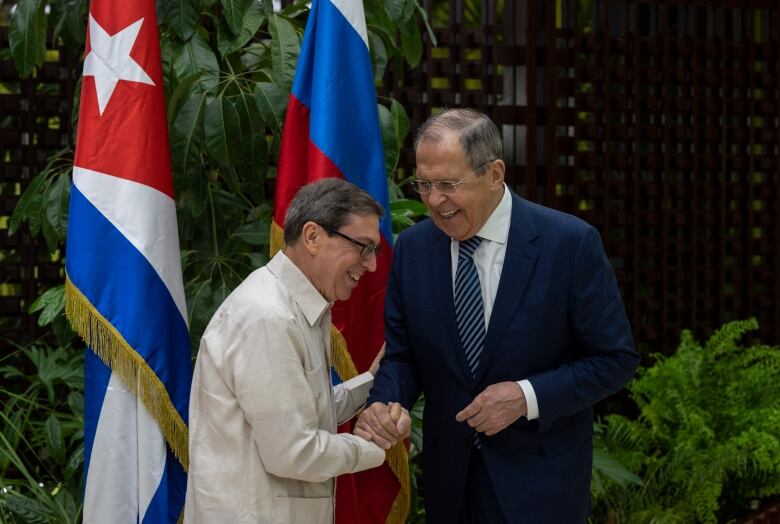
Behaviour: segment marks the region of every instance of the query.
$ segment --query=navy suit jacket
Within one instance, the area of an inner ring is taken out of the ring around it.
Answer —
[[[477,374],[472,378],[459,340],[454,311],[450,239],[428,219],[401,233],[394,247],[394,259],[387,290],[385,310],[386,352],[368,401],[399,401],[410,410],[422,391],[426,395],[423,425],[423,492],[428,523],[457,523],[475,431],[466,424],[457,422],[454,416],[489,385],[504,381],[530,380],[537,397],[540,417],[532,422],[523,417],[493,437],[481,436],[483,458],[502,509],[509,523],[573,524],[585,522],[590,509],[590,485],[592,457],[593,404],[620,389],[631,377],[639,360],[613,270],[605,254],[598,231],[580,219],[521,199],[512,193],[512,216],[504,264]]]

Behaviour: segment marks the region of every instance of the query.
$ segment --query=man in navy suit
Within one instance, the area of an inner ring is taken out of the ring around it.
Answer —
[[[505,186],[501,138],[495,124],[485,115],[470,109],[451,109],[430,118],[421,126],[415,142],[417,178],[412,182],[432,216],[401,234],[396,242],[385,307],[387,349],[365,409],[354,432],[386,448],[408,434],[408,411],[423,392],[425,396],[423,463],[426,514],[429,524],[513,523],[568,524],[585,522],[590,510],[593,404],[620,389],[632,376],[639,359],[614,274],[597,231],[580,219],[521,199]],[[387,406],[396,400],[406,408],[400,417]]]

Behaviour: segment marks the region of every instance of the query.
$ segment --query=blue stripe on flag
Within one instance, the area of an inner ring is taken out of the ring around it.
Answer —
[[[311,7],[292,90],[295,97],[310,109],[310,139],[341,171],[345,179],[363,188],[382,204],[386,212],[379,227],[388,244],[392,245],[392,231],[389,213],[389,199],[375,89],[373,83],[373,71],[367,46],[360,36],[337,8],[328,0],[315,0]]]
[[[186,484],[187,476],[182,467],[171,451],[167,448],[166,464],[164,472],[159,485],[143,517],[142,524],[155,524],[165,522],[176,522],[179,517],[180,507],[186,496]]]
[[[84,379],[84,468],[84,478],[83,487],[86,489],[89,467],[95,435],[106,391],[112,372],[88,346],[85,350]]]
[[[128,343],[143,358],[165,386],[173,404],[186,424],[190,384],[188,373],[178,371],[189,371],[190,353],[187,327],[167,289],[150,264],[124,236],[102,215],[74,185],[71,194],[69,230],[79,232],[68,236],[67,266],[69,278],[99,312],[110,321]],[[94,260],[95,253],[101,253],[99,261]]]

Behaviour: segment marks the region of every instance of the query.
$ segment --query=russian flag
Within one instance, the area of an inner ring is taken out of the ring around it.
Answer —
[[[386,283],[392,258],[392,233],[383,148],[363,4],[360,0],[313,0],[305,30],[282,135],[275,193],[274,223],[272,227],[272,254],[282,247],[284,220],[288,205],[299,188],[312,181],[327,177],[339,177],[360,186],[385,207],[385,214],[380,225],[383,246],[375,272],[364,275],[349,301],[336,303],[333,310],[332,349],[335,381],[347,380],[367,370],[384,341],[383,307]],[[336,523],[341,524],[404,523],[409,506],[408,466],[406,448],[400,443],[389,452],[387,463],[380,468],[337,478]],[[351,425],[346,425],[339,430],[351,431]]]
[[[90,8],[70,206],[66,266],[66,313],[74,329],[87,343],[85,367],[85,482],[83,520],[87,523],[114,523],[177,522],[182,509],[186,491],[188,401],[191,379],[191,361],[178,238],[155,7],[154,0],[92,0]]]

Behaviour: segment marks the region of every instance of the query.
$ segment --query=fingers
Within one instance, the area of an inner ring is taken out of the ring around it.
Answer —
[[[403,409],[398,422],[397,427],[400,434],[403,439],[408,438],[410,434],[412,422],[409,412],[405,409]]]
[[[402,412],[402,406],[398,403],[392,401],[389,405],[390,409],[390,418],[393,423],[397,425],[401,416]]]
[[[386,343],[383,344],[376,356],[374,360],[370,366],[369,371],[371,374],[375,376],[379,368],[381,361],[385,355],[385,351]]]
[[[373,441],[373,433],[364,427],[357,423],[352,433],[370,442]]]
[[[372,441],[384,449],[388,449],[393,444],[402,438],[395,423],[391,419],[389,406],[380,402],[376,402],[367,408],[361,415],[360,420],[364,421],[370,428],[373,434]]]
[[[463,422],[479,413],[481,411],[482,407],[480,396],[479,396],[462,410],[456,414],[456,420],[459,422]]]

